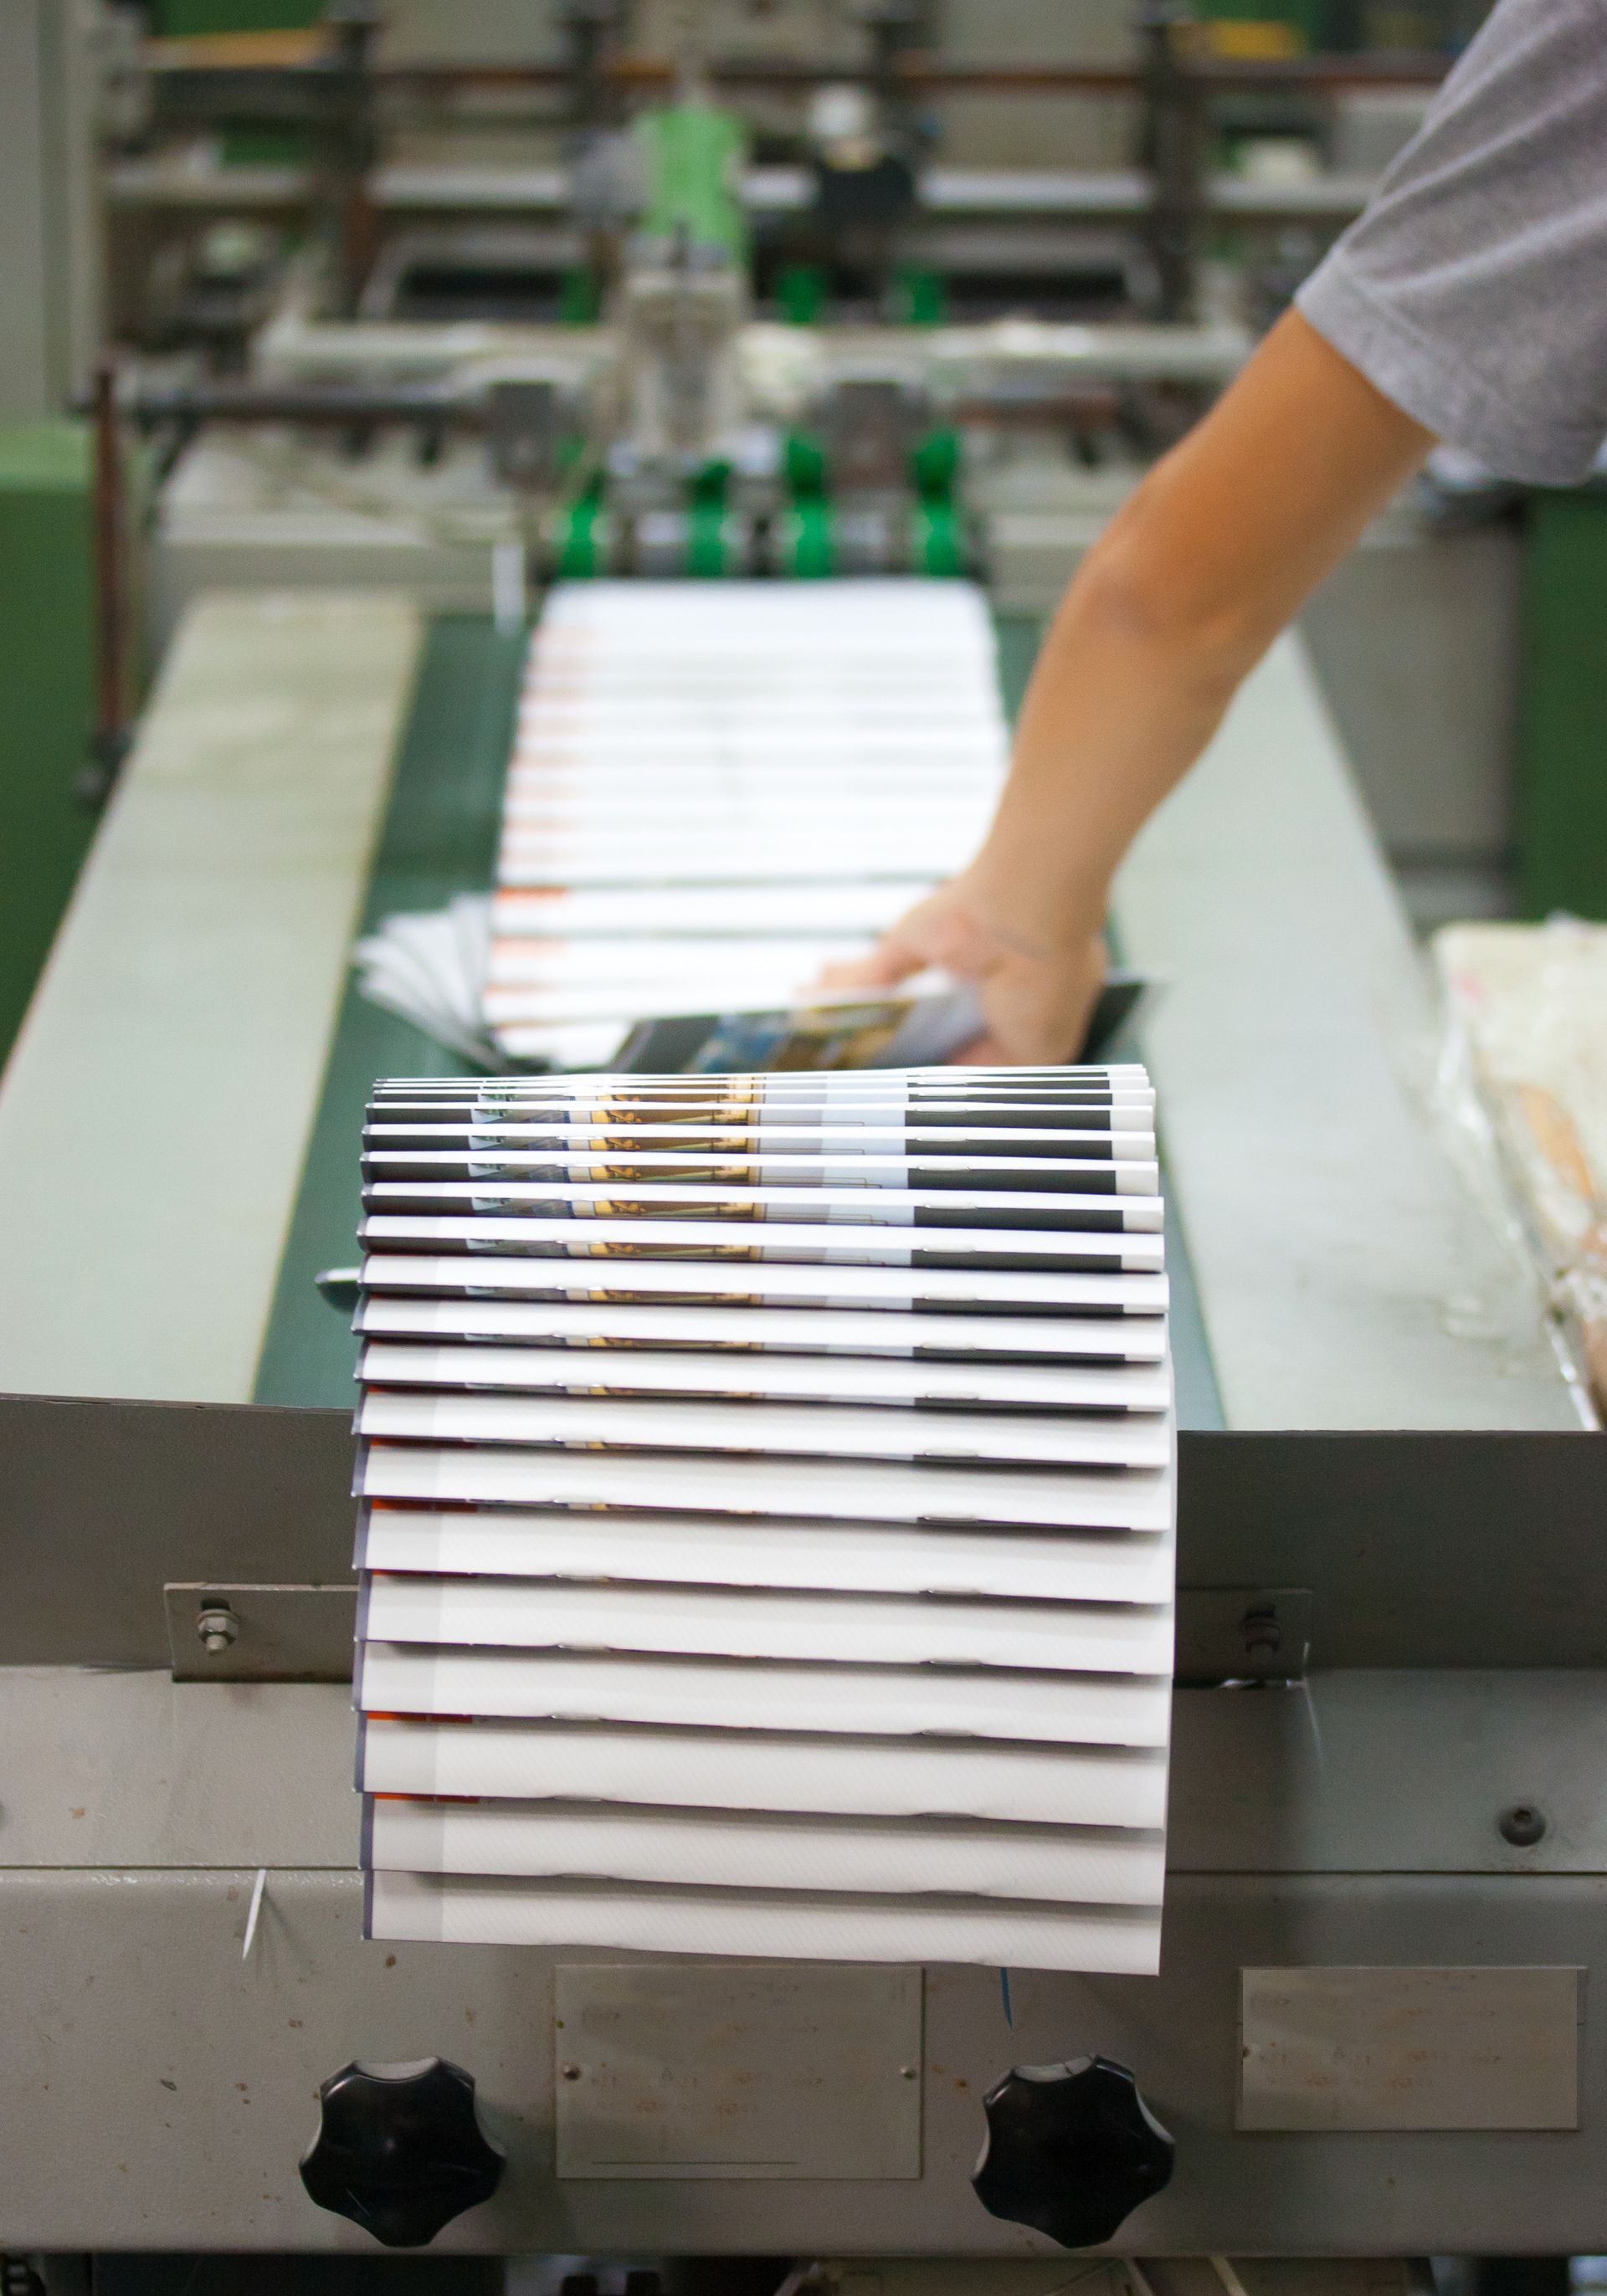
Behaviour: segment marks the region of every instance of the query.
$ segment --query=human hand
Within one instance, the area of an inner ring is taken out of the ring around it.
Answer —
[[[819,985],[830,988],[893,988],[928,966],[937,966],[975,988],[985,1019],[985,1033],[956,1057],[960,1062],[1043,1064],[1071,1061],[1080,1049],[1105,975],[1106,954],[1097,934],[1078,933],[1059,947],[1044,947],[1017,937],[985,914],[980,899],[963,876],[949,882],[909,911],[865,958],[825,968]]]

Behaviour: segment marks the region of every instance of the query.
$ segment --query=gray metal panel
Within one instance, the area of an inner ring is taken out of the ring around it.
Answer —
[[[560,2178],[684,2180],[690,2177],[862,2181],[919,2177],[921,2145],[922,1980],[919,1968],[793,1963],[561,1963],[554,1973],[555,2152]]]
[[[0,13],[0,271],[7,288],[7,322],[0,335],[0,417],[54,418],[86,381],[102,327],[97,170],[95,165],[97,74],[91,55],[94,23],[71,0],[8,0]]]
[[[1607,2025],[1586,2028],[1578,2133],[1240,2136],[1233,2130],[1240,1967],[1339,1963],[1588,1965],[1602,1939],[1598,1881],[1553,1878],[1178,1878],[1172,1890],[1164,1968],[1158,1980],[1014,1975],[1009,2026],[995,1971],[935,1968],[927,1974],[924,2175],[878,2183],[556,2179],[549,2020],[554,1957],[534,1950],[363,1946],[357,1876],[271,1872],[251,1957],[241,1954],[254,1874],[244,1868],[178,1874],[108,1871],[0,1877],[0,2027],[12,2036],[0,2104],[0,2237],[12,2248],[366,2250],[362,2233],[309,2202],[295,2175],[321,2079],[351,2058],[393,2062],[443,2052],[476,2076],[488,2126],[511,2155],[499,2194],[441,2235],[443,2251],[1043,2256],[1042,2237],[984,2215],[968,2184],[981,2136],[980,2095],[1006,2067],[1099,2050],[1132,2067],[1180,2150],[1173,2185],[1127,2221],[1121,2245],[1134,2254],[1578,2253],[1607,2248]]]
[[[1240,2128],[1292,2132],[1572,2130],[1578,2127],[1578,2066],[1582,1971],[1565,1967],[1363,1966],[1241,1970]]]
[[[1319,1674],[1308,1690],[1182,1691],[1175,1698],[1167,1862],[1173,1880],[1187,1873],[1597,1874],[1607,1869],[1607,1682],[1592,1671],[1486,1672]],[[354,1866],[359,1811],[352,1786],[354,1719],[343,1685],[175,1685],[165,1673],[0,1668],[0,1867]],[[1526,1849],[1507,1842],[1497,1827],[1502,1811],[1518,1802],[1540,1808],[1548,1822],[1541,1841]]]
[[[152,1868],[278,1866],[353,1868],[357,1862],[360,1806],[353,1786],[355,1726],[349,1686],[330,1685],[175,1685],[165,1671],[83,1672],[65,1668],[0,1669],[0,1867]]]
[[[1202,764],[1150,823],[1118,880],[1113,911],[1124,962],[1164,985],[1138,1028],[1158,1090],[1172,1194],[1187,1234],[1229,1428],[1564,1428],[1578,1423],[1573,1405],[1510,1249],[1461,1191],[1428,1115],[1435,1035],[1422,968],[1298,640],[1286,637],[1247,684]]]
[[[1304,1687],[1179,1692],[1174,1700],[1167,1856],[1171,1872],[1331,1874],[1364,1872],[1518,1874],[1607,1873],[1607,1677],[1594,1669],[1511,1672],[1448,1669],[1315,1673]],[[1508,1841],[1500,1830],[1503,1815],[1519,1807],[1541,1814],[1545,1830],[1528,1846]]]
[[[0,1191],[12,1211],[0,1229],[0,1386],[26,1392],[242,1401],[250,1394],[402,715],[410,692],[419,617],[404,599],[326,594],[210,598],[194,608],[173,647],[129,766],[88,861],[0,1089]]]
[[[1398,504],[1328,578],[1301,615],[1302,631],[1377,833],[1394,857],[1499,864],[1510,855],[1515,833],[1513,779],[1520,646],[1522,541],[1514,522],[1438,532]]]
[[[352,1677],[358,1592],[354,1585],[226,1584],[213,1581],[165,1586],[164,1593],[174,1679],[198,1683],[263,1682],[350,1682]]]
[[[354,1518],[350,1490],[354,1456],[350,1416],[339,1411],[16,1397],[0,1399],[0,1663],[168,1666],[170,1657],[162,1588],[167,1582],[326,1584],[350,1579]]]
[[[1311,1662],[1317,1667],[1511,1667],[1607,1665],[1607,1546],[1598,1535],[1607,1501],[1607,1450],[1585,1434],[1254,1434],[1184,1431],[1180,1436],[1178,1572],[1183,1587],[1306,1589],[1311,1595]],[[167,1405],[0,1397],[0,1664],[169,1664],[163,1587],[172,1582],[332,1586],[350,1578],[352,1444],[349,1415],[329,1409]]]

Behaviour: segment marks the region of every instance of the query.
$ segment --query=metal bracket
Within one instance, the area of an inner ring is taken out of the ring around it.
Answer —
[[[277,1586],[169,1582],[163,1589],[173,1679],[186,1682],[349,1681],[351,1676],[357,1597],[355,1586]]]
[[[1179,1684],[1196,1685],[1240,1682],[1289,1683],[1304,1677],[1311,1643],[1312,1596],[1308,1588],[1230,1587],[1178,1588],[1174,1677]]]

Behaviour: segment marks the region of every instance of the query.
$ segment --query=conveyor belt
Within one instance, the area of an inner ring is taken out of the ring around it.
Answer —
[[[364,931],[397,911],[433,907],[490,883],[526,635],[499,635],[485,618],[453,616],[432,622],[364,916]],[[348,988],[330,1055],[254,1391],[264,1404],[343,1406],[351,1399],[358,1346],[343,1318],[318,1295],[314,1279],[322,1267],[351,1264],[360,1213],[359,1186],[352,1152],[374,1079],[384,1074],[460,1075],[466,1066],[416,1028],[368,1003],[351,984]],[[1204,1429],[1223,1423],[1184,1243],[1174,1223],[1166,1244],[1173,1293],[1172,1325],[1179,1425]],[[1033,617],[1001,615],[996,619],[1001,683],[1008,712],[1018,709],[1036,652],[1041,627]],[[1117,1060],[1134,1056],[1125,1035],[1100,1053]]]
[[[410,717],[364,913],[365,931],[397,911],[427,910],[489,884],[499,827],[502,789],[526,634],[499,635],[487,618],[442,617],[430,624]],[[349,983],[329,1059],[257,1378],[254,1399],[268,1404],[344,1403],[350,1397],[356,1348],[343,1321],[319,1296],[313,1280],[321,1267],[350,1262],[360,1204],[352,1153],[372,1081],[384,1073],[463,1074],[465,1064],[413,1026],[362,997]]]

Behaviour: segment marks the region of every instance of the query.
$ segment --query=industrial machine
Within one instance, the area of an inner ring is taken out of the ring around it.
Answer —
[[[277,594],[205,601],[184,622],[0,1097],[5,1299],[4,1925],[6,2242],[18,2249],[341,2251],[370,2239],[296,2176],[311,2136],[375,2206],[396,2144],[449,2252],[1013,2259],[1051,2256],[1069,2144],[1130,2256],[1369,2257],[1599,2245],[1598,2045],[1588,2011],[1603,1849],[1592,1761],[1603,1702],[1597,1554],[1601,1457],[1506,1242],[1464,1193],[1434,1133],[1420,1067],[1428,1028],[1414,955],[1293,640],[1257,673],[1197,779],[1152,827],[1124,876],[1113,921],[1125,959],[1157,984],[1137,1036],[1164,1107],[1183,1455],[1174,1769],[1161,1976],[1096,1980],[936,1967],[870,1987],[844,1968],[361,1943],[350,1774],[350,1334],[314,1280],[351,1249],[359,1108],[374,1075],[452,1069],[407,1026],[345,993],[345,951],[358,919],[486,881],[521,638],[470,618],[421,623],[396,597]],[[1010,2072],[1091,2059],[1144,2111],[1067,2116],[1056,2083]],[[995,2126],[992,2214],[971,2188],[988,2100]],[[650,2104],[657,2134],[647,2158],[630,2134]],[[342,2068],[383,2069],[359,2095]]]
[[[1199,23],[1116,1],[1013,18],[1009,35],[964,0],[944,12],[856,5],[566,10],[483,25],[462,54],[409,11],[255,41],[164,41],[120,51],[102,115],[108,323],[122,350],[115,400],[151,444],[151,535],[144,610],[163,644],[187,601],[210,586],[394,585],[438,610],[519,611],[520,593],[557,575],[980,570],[1009,611],[1046,613],[1080,552],[1152,458],[1237,367],[1259,326],[1360,204],[1430,97],[1440,53],[1302,53],[1321,29],[1309,9],[1281,45],[1248,37],[1230,7]],[[1510,849],[1518,537],[1507,526],[1443,526],[1404,502],[1313,607],[1307,625],[1319,671],[1389,849],[1422,913],[1443,916]]]
[[[361,271],[344,311],[266,283],[247,361],[105,378],[102,446],[138,426],[164,455],[150,576],[169,646],[0,1092],[0,2244],[67,2288],[74,2259],[140,2250],[309,2259],[374,2254],[375,2237],[450,2259],[779,2259],[773,2279],[858,2296],[1056,2290],[1075,2272],[1121,2296],[1405,2296],[1413,2257],[1607,2248],[1599,1915],[1607,1841],[1597,1750],[1607,1719],[1600,1431],[1527,1265],[1435,1111],[1434,1025],[1415,951],[1299,639],[1285,639],[1249,682],[1198,773],[1144,834],[1117,889],[1112,942],[1150,991],[1108,1055],[1143,1059],[1160,1097],[1180,1439],[1176,1685],[1161,1973],[1134,1978],[364,1942],[352,1777],[351,1332],[317,1278],[351,1259],[362,1109],[375,1077],[461,1074],[464,1064],[350,987],[354,934],[490,883],[530,607],[554,578],[689,576],[804,584],[856,572],[987,582],[1012,706],[1054,588],[1158,435],[1169,394],[1220,381],[1247,340],[1236,324],[1086,324],[1057,316],[943,326],[831,308],[803,324],[761,314],[730,125],[694,86],[597,160],[589,225],[609,246],[608,301],[575,322],[441,318],[422,242]],[[362,250],[364,157],[360,26],[317,65],[329,142],[316,187]],[[898,168],[853,219],[860,275],[886,266]],[[575,14],[581,79],[596,92],[628,82]]]

